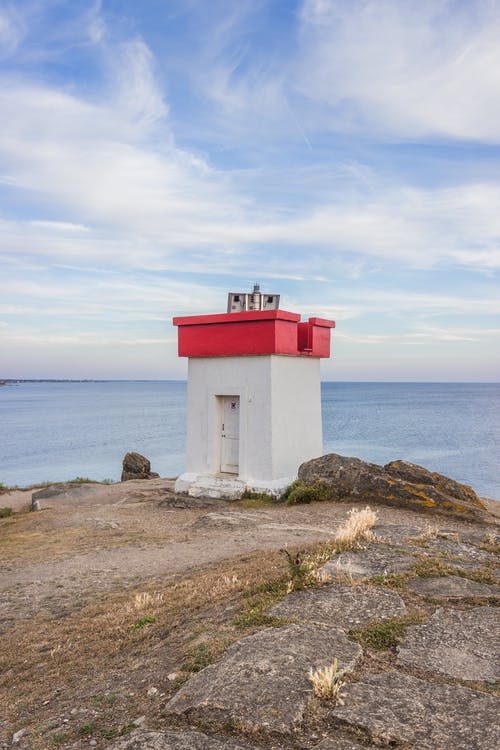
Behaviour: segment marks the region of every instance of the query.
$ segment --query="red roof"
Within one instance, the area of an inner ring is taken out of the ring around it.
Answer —
[[[328,358],[330,354],[330,329],[335,326],[334,321],[312,317],[306,322],[300,322],[300,315],[282,310],[264,310],[208,315],[180,317],[173,318],[173,324],[179,327],[179,356],[196,357],[231,356],[278,354]]]

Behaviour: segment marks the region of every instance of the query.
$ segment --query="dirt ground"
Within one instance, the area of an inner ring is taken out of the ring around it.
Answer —
[[[202,499],[193,507],[173,495],[173,480],[158,479],[76,490],[73,494],[42,500],[40,512],[30,513],[31,491],[0,495],[0,507],[10,507],[17,512],[0,521],[0,749],[11,748],[14,733],[25,730],[16,747],[33,749],[101,747],[138,725],[162,729],[162,706],[188,675],[217,659],[230,643],[267,623],[265,608],[285,593],[288,566],[280,548],[297,551],[332,538],[339,524],[346,519],[352,504],[320,503],[304,506],[266,505],[251,501],[232,503]],[[431,522],[453,532],[478,535],[489,532],[490,526],[378,506],[379,523],[407,524],[423,528]],[[498,514],[498,504],[489,504]]]

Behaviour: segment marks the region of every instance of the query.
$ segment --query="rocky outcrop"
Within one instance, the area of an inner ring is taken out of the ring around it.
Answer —
[[[426,537],[422,527],[384,524],[373,528],[373,537],[363,540],[363,548],[334,555],[323,569],[338,580],[322,586],[293,592],[267,610],[277,624],[234,642],[220,661],[192,675],[169,701],[161,713],[168,726],[162,731],[139,730],[115,742],[112,750],[196,750],[282,750],[286,748],[313,748],[317,750],[371,750],[391,746],[407,750],[487,750],[499,746],[500,736],[497,719],[500,702],[495,694],[498,671],[497,613],[494,603],[500,587],[445,572],[446,564],[456,569],[465,567],[464,575],[496,581],[497,558],[481,548],[483,535],[465,531],[470,541],[449,540],[451,532],[435,530],[435,537]],[[313,698],[309,669],[331,665],[334,660],[349,676],[341,681],[338,701]],[[387,588],[385,578],[388,573],[398,573],[397,591]],[[477,596],[489,601],[490,606],[470,606]],[[424,577],[442,564],[443,576]],[[433,612],[432,598],[443,600]],[[494,533],[488,531],[489,544],[493,547]],[[416,670],[418,678],[407,672]]]
[[[223,738],[211,737],[199,732],[189,731],[185,732],[171,731],[153,731],[137,730],[131,736],[123,738],[112,746],[117,750],[259,750],[245,742],[229,738]]]
[[[351,673],[361,659],[362,651],[359,645],[349,640],[345,632],[338,628],[323,628],[318,626],[293,624],[280,628],[270,628],[245,638],[232,646],[219,664],[208,667],[194,675],[165,707],[166,717],[205,723],[239,726],[247,731],[289,735],[298,729],[302,723],[311,695],[311,684],[307,674],[310,668],[323,667],[337,657],[340,669]]]
[[[149,479],[158,478],[160,474],[151,471],[150,461],[145,457],[138,453],[134,452],[128,452],[123,459],[121,481],[125,481],[139,479]]]
[[[409,748],[416,750],[486,750],[497,747],[500,739],[498,725],[495,720],[498,709],[498,700],[492,696],[457,685],[436,684],[394,672],[368,674],[362,681],[348,684],[345,689],[344,705],[337,705],[332,713],[344,725],[363,732],[376,746]]]
[[[278,618],[342,628],[346,630],[363,626],[373,621],[381,621],[406,615],[407,611],[404,602],[397,593],[378,587],[365,587],[334,583],[320,588],[294,592],[270,609],[269,613]]]
[[[306,485],[320,484],[327,487],[331,500],[351,500],[382,504],[419,510],[425,509],[456,514],[465,517],[484,518],[488,513],[487,509],[472,489],[437,473],[433,473],[422,467],[403,461],[394,461],[383,466],[365,462],[358,458],[341,456],[337,454],[329,454],[305,463],[300,466],[298,474],[299,481]]]
[[[472,681],[489,681],[493,684],[500,674],[500,662],[499,658],[500,640],[498,632],[498,615],[494,607],[478,607],[467,611],[437,609],[427,623],[409,627],[403,642],[398,651],[397,665],[413,665],[422,670],[432,671],[456,678]]]

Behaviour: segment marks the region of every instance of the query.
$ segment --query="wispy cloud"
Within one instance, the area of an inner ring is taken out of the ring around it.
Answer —
[[[65,341],[75,347],[124,347],[131,362],[130,342],[148,342],[160,351],[171,315],[223,311],[226,292],[260,280],[295,310],[338,319],[337,341],[353,349],[372,342],[394,350],[401,343],[425,345],[437,341],[476,346],[481,328],[493,337],[498,304],[492,287],[500,262],[500,181],[497,168],[498,122],[500,0],[469,4],[456,1],[304,0],[295,12],[267,0],[237,2],[144,4],[139,15],[132,3],[113,14],[100,2],[63,6],[56,0],[18,4],[0,2],[0,42],[6,62],[0,74],[0,269],[7,283],[0,307],[5,345],[28,350],[33,339],[62,351]],[[432,149],[422,161],[420,147]]]
[[[314,102],[329,106],[327,120],[332,128],[403,138],[450,137],[500,143],[500,101],[498,95],[500,83],[500,6],[497,0],[479,0],[470,4],[456,0],[407,0],[400,2],[385,0],[305,0],[301,14],[301,34],[302,56],[300,60],[298,86],[302,94]]]

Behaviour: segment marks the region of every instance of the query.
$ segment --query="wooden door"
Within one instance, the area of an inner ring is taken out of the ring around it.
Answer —
[[[222,421],[221,444],[221,472],[239,474],[239,421],[240,401],[239,396],[222,396]]]

